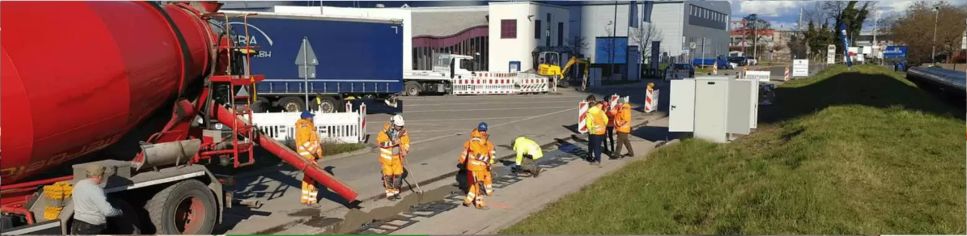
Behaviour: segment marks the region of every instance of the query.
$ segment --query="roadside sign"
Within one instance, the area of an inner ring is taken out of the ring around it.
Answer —
[[[886,59],[902,59],[906,57],[907,51],[908,50],[906,46],[887,46],[885,50],[883,52],[883,57]]]
[[[750,79],[757,80],[761,82],[767,82],[769,81],[771,76],[771,72],[769,71],[747,71],[745,74],[745,79]]]
[[[835,56],[836,46],[831,44],[827,46],[827,64],[835,64]]]
[[[809,63],[807,59],[795,59],[793,63],[793,71],[792,76],[795,77],[804,77],[808,76]]]

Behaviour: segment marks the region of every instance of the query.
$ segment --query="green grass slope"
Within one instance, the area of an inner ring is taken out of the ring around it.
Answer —
[[[773,234],[965,234],[965,127],[962,110],[918,89],[899,74],[875,66],[858,66],[847,72],[845,67],[833,67],[809,79],[795,81],[779,87],[775,105],[761,108],[760,128],[752,134],[728,144],[717,144],[691,139],[658,150],[643,160],[634,162],[574,194],[568,196],[502,232],[515,234]]]

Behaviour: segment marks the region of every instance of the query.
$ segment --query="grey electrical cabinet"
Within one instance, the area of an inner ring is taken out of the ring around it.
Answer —
[[[670,84],[669,127],[669,132],[694,132],[695,100],[695,80],[687,79],[685,80],[672,80]]]
[[[677,80],[671,82],[669,122],[669,132],[694,132],[694,137],[720,143],[729,142],[729,134],[749,134],[756,122],[758,86],[752,81],[730,79],[726,77],[700,77],[695,79]]]

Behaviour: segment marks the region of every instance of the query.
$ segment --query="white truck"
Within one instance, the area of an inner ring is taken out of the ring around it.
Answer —
[[[467,77],[473,76],[473,72],[466,69],[464,61],[473,60],[472,56],[449,54],[436,54],[432,70],[426,70],[406,71],[403,76],[404,86],[403,94],[407,96],[415,96],[432,93],[441,94],[449,94],[452,88],[452,80]]]

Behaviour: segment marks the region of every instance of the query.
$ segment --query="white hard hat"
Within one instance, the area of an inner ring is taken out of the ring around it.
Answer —
[[[396,126],[404,126],[404,120],[402,116],[398,114],[396,115],[394,115],[391,119],[392,123]]]

